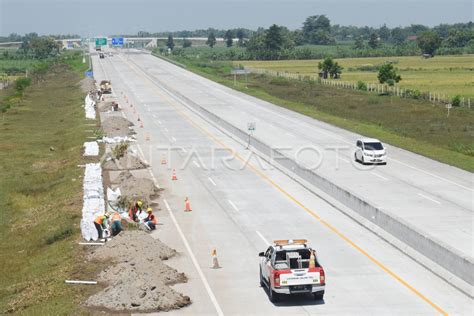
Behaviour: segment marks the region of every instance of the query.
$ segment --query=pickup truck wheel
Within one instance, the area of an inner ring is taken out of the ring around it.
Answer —
[[[279,301],[279,297],[280,298],[278,293],[274,292],[271,288],[270,286],[269,289],[269,297],[271,302],[274,303]]]
[[[263,278],[261,268],[260,271],[260,286],[262,287],[266,286],[265,285]]]
[[[313,293],[313,295],[315,300],[323,300],[324,295],[324,291],[320,292]]]

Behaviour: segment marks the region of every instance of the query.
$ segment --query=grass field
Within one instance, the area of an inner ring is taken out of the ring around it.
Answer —
[[[344,67],[342,75],[342,80],[355,82],[359,80],[369,83],[377,83],[377,71],[364,71],[360,68],[370,68],[382,64],[387,61],[395,62],[403,80],[398,85],[403,88],[417,89],[423,92],[434,92],[451,96],[460,95],[470,98],[474,105],[474,55],[462,55],[460,56],[438,56],[428,59],[413,56],[407,57],[386,57],[364,58],[354,58],[336,59],[337,62]],[[317,67],[319,60],[286,60],[284,61],[242,61],[234,62],[235,65],[241,64],[250,67],[266,69],[277,71],[304,74],[316,74],[318,70]]]
[[[210,79],[235,89],[311,117],[346,129],[362,135],[378,138],[385,142],[460,168],[474,172],[474,145],[472,141],[472,135],[474,131],[474,111],[466,108],[456,108],[451,111],[449,118],[446,117],[446,109],[440,106],[434,106],[430,103],[422,100],[402,99],[396,97],[380,96],[365,92],[325,86],[309,82],[290,81],[283,78],[275,78],[258,75],[250,75],[247,89],[241,79],[237,86],[233,86],[233,77],[229,74],[233,66],[230,62],[218,62],[208,63],[185,59],[178,59],[181,63],[186,64],[188,68]]]
[[[0,59],[0,73],[4,72],[11,73],[23,73],[27,70],[25,69],[29,69],[33,66],[39,62],[33,59],[10,60],[8,60]]]
[[[78,67],[74,70],[62,64],[53,66],[41,83],[35,83],[26,90],[26,94],[21,103],[8,111],[0,122],[0,214],[1,218],[0,235],[0,314],[9,313],[27,315],[69,315],[77,309],[79,297],[89,290],[82,287],[71,287],[64,284],[65,279],[83,278],[92,267],[83,264],[82,250],[77,246],[82,204],[82,179],[83,169],[76,167],[83,162],[81,152],[86,135],[84,114],[82,106],[84,94],[77,85],[81,77]],[[4,89],[0,94],[0,99],[12,92]],[[68,63],[77,64],[75,60],[69,59]]]

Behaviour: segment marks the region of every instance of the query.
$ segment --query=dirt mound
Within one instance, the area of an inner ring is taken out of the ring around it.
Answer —
[[[109,98],[104,101],[100,101],[97,105],[97,107],[100,112],[104,112],[113,111],[113,110],[112,106],[113,102],[118,103],[118,100],[115,98]]]
[[[170,285],[187,282],[187,276],[164,264],[163,261],[176,255],[176,251],[168,247],[160,241],[152,238],[149,234],[139,231],[123,231],[122,233],[106,244],[93,250],[89,255],[89,260],[109,260],[114,263],[99,274],[98,281],[106,283],[107,287],[100,292],[90,297],[86,302],[86,306],[115,311],[135,311],[146,312],[167,311],[180,308],[188,305],[192,302],[189,297],[181,294],[172,289]]]
[[[153,181],[147,178],[138,178],[134,176],[128,171],[122,171],[119,175],[113,182],[120,190],[123,196],[127,196],[133,198],[133,200],[140,200],[144,201],[146,205],[153,205],[152,201],[156,199],[159,195],[160,190],[154,185]]]
[[[106,158],[106,160],[102,166],[104,170],[129,170],[144,169],[148,167],[148,165],[136,156],[128,152],[126,152],[122,158],[118,159],[113,159],[112,157]]]
[[[105,133],[108,137],[123,136],[127,136],[135,134],[135,133],[132,129],[128,128],[135,125],[123,117],[113,116],[112,116],[103,121],[102,126],[102,128]]]

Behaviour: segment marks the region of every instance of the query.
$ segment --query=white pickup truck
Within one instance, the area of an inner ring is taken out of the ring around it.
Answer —
[[[325,289],[325,274],[316,257],[315,251],[307,246],[307,241],[302,239],[297,240],[277,240],[264,252],[258,253],[261,258],[260,265],[260,283],[262,287],[268,287],[270,301],[275,302],[279,300],[281,294],[312,293],[316,300],[323,300]]]

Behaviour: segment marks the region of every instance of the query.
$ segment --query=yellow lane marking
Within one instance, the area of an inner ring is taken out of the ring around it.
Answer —
[[[144,75],[142,70],[136,66],[129,63],[121,58],[135,73],[141,77],[146,79],[151,88],[160,96],[164,99],[192,125],[215,142],[224,148],[230,151],[233,156],[243,162],[247,167],[266,181],[280,192],[287,197],[313,217],[359,252],[408,289],[443,315],[448,315],[448,313],[421,293],[402,278],[368,253],[354,242],[329,223],[323,219],[311,209],[307,207],[270,178],[260,170],[250,163],[235,151],[226,145],[216,137],[198,124],[178,107],[176,101],[172,99],[167,95],[162,93],[161,91],[151,79]]]

